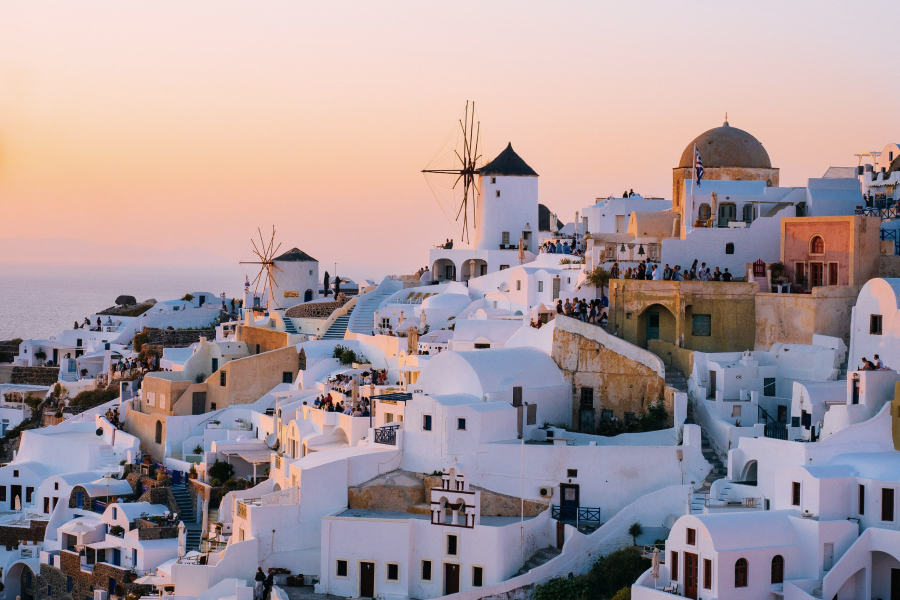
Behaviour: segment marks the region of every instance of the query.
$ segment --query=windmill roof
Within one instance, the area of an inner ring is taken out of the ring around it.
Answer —
[[[318,261],[306,253],[295,247],[274,259],[275,261],[288,262],[318,262]]]
[[[483,176],[487,175],[512,176],[533,176],[537,177],[538,175],[513,149],[510,142],[507,147],[492,161],[479,170],[479,174]]]

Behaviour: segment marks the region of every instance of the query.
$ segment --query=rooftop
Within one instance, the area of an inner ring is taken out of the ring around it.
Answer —
[[[513,149],[510,142],[507,147],[492,161],[479,170],[480,176],[532,176],[537,177],[538,175]]]

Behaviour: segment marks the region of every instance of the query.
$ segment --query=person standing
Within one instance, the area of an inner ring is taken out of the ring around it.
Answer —
[[[661,269],[654,265],[652,275],[652,279],[655,281],[661,281],[662,279],[662,274]]]
[[[264,583],[264,600],[267,600],[268,598],[274,583],[274,574],[270,568],[265,578]],[[333,408],[329,409],[333,411]]]
[[[733,278],[732,274],[729,272],[728,268],[725,268],[724,272],[722,275],[722,281],[725,282],[731,282]]]
[[[255,600],[263,600],[264,590],[264,584],[266,577],[262,570],[262,567],[258,567],[258,570],[255,575],[255,585],[254,596]]]
[[[672,275],[672,270],[669,265],[670,264],[666,264],[664,269],[663,272],[663,280],[667,281],[671,279]]]

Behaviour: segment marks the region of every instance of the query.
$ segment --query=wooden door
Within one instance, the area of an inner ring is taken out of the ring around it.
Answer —
[[[823,286],[825,284],[824,277],[824,265],[820,262],[810,262],[810,269],[811,287]]]
[[[192,415],[200,415],[206,413],[206,392],[193,392],[192,399]]]
[[[579,485],[575,484],[568,484],[562,483],[560,486],[560,521],[565,521],[576,522],[578,514],[578,508],[580,505],[580,492]]]
[[[727,229],[729,222],[736,220],[736,206],[733,204],[719,204],[718,227]]]
[[[360,562],[359,588],[360,588],[359,597],[370,598],[374,597],[375,591],[375,564],[372,562]]]
[[[684,573],[685,597],[697,600],[698,594],[698,569],[699,563],[697,554],[685,553],[684,568]]]
[[[444,563],[444,595],[454,594],[459,592],[460,571],[460,567],[458,564],[448,563]]]

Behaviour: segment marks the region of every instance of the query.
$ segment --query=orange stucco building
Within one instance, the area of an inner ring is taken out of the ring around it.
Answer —
[[[849,285],[856,286],[862,285],[871,278],[879,276],[880,264],[880,217],[854,216],[802,217],[783,218],[781,226],[781,260],[784,265],[785,275],[794,285],[806,289],[821,286]]]

